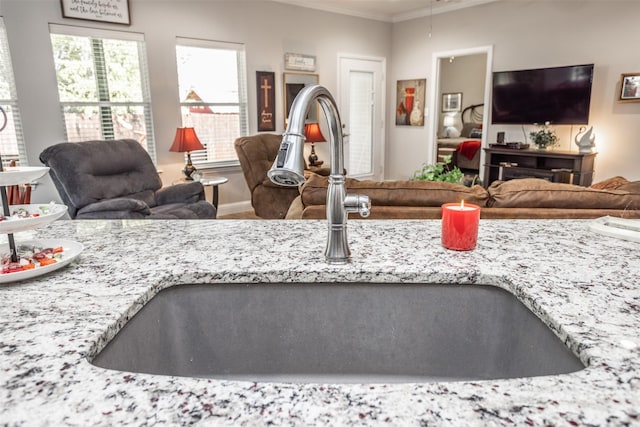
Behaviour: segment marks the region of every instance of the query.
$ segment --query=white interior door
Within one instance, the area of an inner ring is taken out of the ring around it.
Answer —
[[[384,76],[385,60],[381,58],[366,58],[345,56],[339,56],[339,99],[345,146],[345,166],[348,176],[361,179],[384,180],[384,139],[385,133],[384,110],[385,87]]]

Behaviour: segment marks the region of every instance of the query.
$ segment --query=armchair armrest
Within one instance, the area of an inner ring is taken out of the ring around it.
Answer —
[[[319,167],[310,166],[307,170],[322,176],[329,176],[331,171],[330,167]]]
[[[202,183],[193,181],[195,182],[181,183],[161,188],[155,192],[156,198],[156,204],[161,205],[175,203],[193,203],[199,200],[205,200],[204,188]]]
[[[130,218],[134,214],[144,217],[150,215],[150,208],[146,203],[140,200],[132,198],[115,198],[100,201],[86,205],[77,211],[76,218]]]
[[[257,186],[256,187],[261,186],[259,185],[270,188],[279,189],[288,188],[288,187],[277,184],[271,181],[271,179],[267,177]]]

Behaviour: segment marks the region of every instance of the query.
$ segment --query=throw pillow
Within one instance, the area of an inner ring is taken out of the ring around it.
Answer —
[[[619,176],[614,176],[616,177],[609,178],[603,181],[601,181],[590,186],[590,188],[597,189],[616,189],[621,185],[629,183],[629,181],[623,177]]]
[[[478,139],[482,138],[482,129],[478,128],[473,128],[475,129],[472,129],[469,135],[470,138],[478,138]]]
[[[504,208],[547,208],[570,209],[640,209],[640,193],[635,193],[619,190],[606,189],[604,190],[585,187],[570,184],[554,183],[539,178],[525,178],[506,181],[494,181],[488,189],[490,198],[488,206]]]

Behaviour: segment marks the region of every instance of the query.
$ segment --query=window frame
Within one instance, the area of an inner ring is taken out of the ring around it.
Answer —
[[[54,24],[49,24],[50,39],[55,34],[65,36],[86,37],[92,42],[107,40],[118,40],[136,43],[138,54],[138,68],[140,77],[141,101],[114,101],[106,99],[100,99],[103,94],[98,94],[98,100],[92,101],[67,101],[59,100],[66,140],[69,140],[65,116],[65,107],[94,107],[103,112],[109,111],[113,108],[123,107],[142,108],[144,115],[145,132],[143,136],[146,149],[154,164],[157,164],[157,149],[154,136],[153,115],[151,99],[149,71],[144,34],[138,33]],[[105,66],[104,61],[94,58],[94,81],[99,89],[107,84],[108,77],[106,73],[100,71],[101,66]],[[115,139],[115,135],[109,133],[105,126],[109,124],[104,119],[100,121],[102,139]],[[113,126],[114,120],[111,116],[110,125]],[[52,51],[55,55],[52,42]],[[56,79],[58,78],[56,71]]]
[[[244,43],[239,43],[180,37],[176,37],[176,71],[179,78],[178,50],[179,46],[232,51],[236,52],[236,69],[238,81],[238,103],[223,102],[193,101],[184,101],[179,99],[180,116],[182,121],[182,126],[188,127],[192,127],[192,123],[185,119],[182,112],[184,108],[195,107],[238,107],[239,117],[239,126],[238,133],[230,143],[233,144],[235,138],[249,135],[249,119],[248,96],[246,70],[246,51]],[[196,150],[191,153],[191,159],[193,164],[198,166],[199,169],[213,169],[239,166],[239,160],[236,154],[233,159],[217,160],[209,159],[206,148],[203,150]],[[203,145],[206,147],[206,141],[202,141]],[[187,156],[185,153],[185,161]]]
[[[0,104],[5,111],[7,121],[4,125],[8,125],[11,119],[13,126],[13,134],[17,148],[17,158],[13,155],[9,156],[5,153],[1,153],[2,157],[3,166],[8,165],[12,160],[16,160],[21,165],[28,166],[28,160],[26,144],[23,131],[20,111],[18,105],[18,99],[14,73],[7,33],[3,17],[0,16],[0,43],[2,47],[0,51],[0,60],[4,65],[6,72],[4,78],[9,87],[9,99],[0,98]],[[3,128],[1,132],[6,132],[8,128]],[[10,108],[4,108],[5,105]],[[1,122],[0,126],[4,126]]]

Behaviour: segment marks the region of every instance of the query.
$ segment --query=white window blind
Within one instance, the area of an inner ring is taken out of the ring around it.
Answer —
[[[248,134],[248,123],[245,55],[244,45],[240,44],[181,38],[177,38],[176,51],[180,101],[183,126],[194,128],[205,149],[191,152],[192,162],[203,167],[225,166],[238,164],[237,156],[233,145],[234,139]]]
[[[25,144],[19,110],[17,104],[17,96],[7,36],[3,18],[0,16],[0,106],[2,110],[0,114],[0,152],[5,167],[10,161],[14,160],[18,161],[20,165],[28,165]]]
[[[374,81],[372,73],[352,71],[349,76],[350,80],[350,102],[349,111],[350,115],[349,140],[349,159],[348,170],[350,176],[367,175],[373,173],[373,137],[372,133],[373,123],[373,111]]]
[[[109,140],[127,138],[139,141],[148,152],[155,163],[156,149],[154,141],[147,59],[144,39],[141,34],[50,24],[50,30],[61,106],[67,140],[71,142],[105,139]]]

